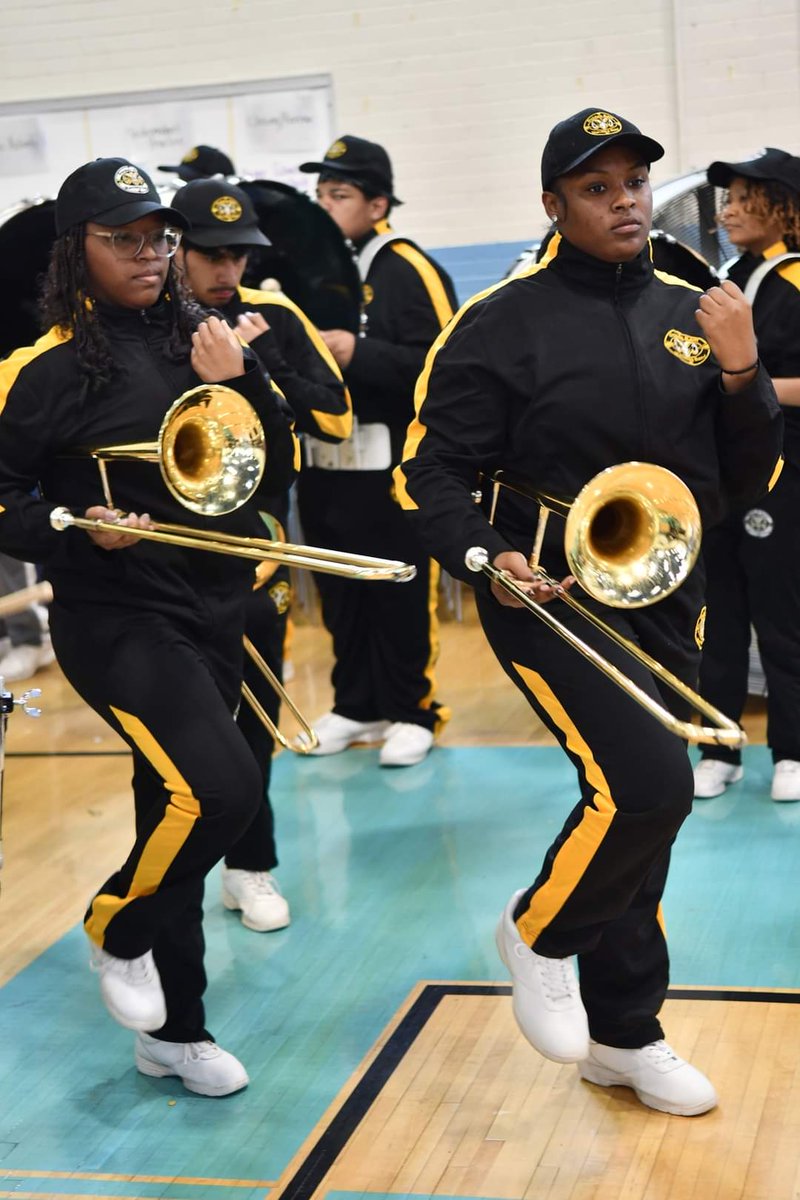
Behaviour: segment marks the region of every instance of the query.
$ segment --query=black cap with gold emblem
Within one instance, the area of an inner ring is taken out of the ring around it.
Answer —
[[[374,194],[387,196],[393,205],[399,205],[403,202],[393,195],[393,177],[391,164],[388,154],[381,145],[353,135],[343,135],[331,144],[321,161],[301,163],[299,170],[306,173],[319,173],[322,178],[340,178]]]
[[[764,182],[771,181],[781,183],[793,191],[800,193],[800,159],[781,149],[767,147],[759,154],[748,160],[736,163],[716,161],[709,166],[707,176],[710,183],[726,189],[735,177],[750,179]]]
[[[256,211],[248,195],[241,189],[222,179],[195,179],[178,190],[172,200],[172,208],[192,225],[185,242],[201,247],[250,246],[269,246],[270,242],[259,227]]]
[[[234,165],[229,156],[217,148],[203,144],[191,148],[183,157],[180,163],[175,165],[160,165],[157,170],[169,173],[174,173],[186,182],[202,178],[206,178],[216,175],[235,175]]]
[[[594,108],[587,108],[560,122],[551,130],[543,153],[541,168],[543,190],[551,190],[553,181],[572,170],[598,151],[613,143],[622,142],[629,144],[641,151],[643,162],[649,164],[662,158],[665,152],[663,147],[656,141],[642,134],[636,126],[626,119],[608,111]]]
[[[123,158],[99,158],[75,170],[63,183],[56,198],[55,211],[56,234],[60,236],[73,227],[89,220],[112,227],[124,225],[152,213],[161,213],[168,220],[184,229],[189,224],[184,217],[165,206],[153,182],[143,170]]]

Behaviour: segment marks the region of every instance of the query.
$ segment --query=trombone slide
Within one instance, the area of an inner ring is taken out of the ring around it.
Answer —
[[[271,560],[298,568],[369,581],[405,582],[415,577],[416,569],[413,564],[302,545],[214,532],[207,530],[155,522],[151,528],[133,530],[138,538],[184,547],[248,558],[258,561]],[[101,531],[120,532],[120,525],[113,522],[76,516],[65,508],[55,508],[50,515],[50,523],[59,533],[71,527]]]
[[[747,741],[746,734],[737,724],[706,701],[662,665],[637,646],[604,622],[565,591],[560,597],[649,670],[669,688],[688,702],[714,724],[706,727],[681,720],[645,692],[614,665],[560,622],[545,606],[533,599],[525,588],[491,563],[485,548],[473,547],[466,553],[465,562],[470,571],[485,574],[539,618],[670,731],[692,744],[713,744],[740,749]],[[542,582],[558,587],[558,581],[540,570],[537,575]]]

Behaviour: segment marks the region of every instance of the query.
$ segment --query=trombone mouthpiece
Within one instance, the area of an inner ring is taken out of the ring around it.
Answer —
[[[50,523],[54,530],[61,532],[67,529],[73,522],[73,514],[65,507],[58,507],[53,510],[50,515]]]
[[[481,571],[488,562],[488,553],[485,548],[479,547],[472,547],[467,552],[465,556],[465,564],[470,571],[477,573]]]

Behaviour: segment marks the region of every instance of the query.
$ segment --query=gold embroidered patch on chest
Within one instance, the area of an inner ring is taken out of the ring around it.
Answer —
[[[701,336],[687,334],[675,329],[670,329],[665,335],[663,343],[667,351],[689,366],[699,366],[709,358],[711,351],[710,345]]]

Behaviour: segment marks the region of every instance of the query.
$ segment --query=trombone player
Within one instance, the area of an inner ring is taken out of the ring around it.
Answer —
[[[143,537],[155,519],[247,536],[261,533],[257,494],[288,489],[295,471],[295,439],[256,357],[242,346],[226,324],[184,299],[171,262],[187,219],[163,204],[149,176],[125,159],[101,158],[77,168],[60,187],[55,206],[56,232],[42,299],[44,337],[0,363],[0,550],[42,563],[55,592],[49,615],[57,660],[74,689],[124,738],[132,752],[136,826],[134,843],[126,860],[94,896],[84,919],[103,1000],[117,1022],[136,1032],[135,1063],[141,1074],[179,1077],[188,1090],[204,1096],[223,1096],[247,1086],[247,1071],[234,1055],[216,1045],[205,1024],[202,911],[204,877],[254,818],[262,803],[260,769],[234,719],[241,692],[244,613],[255,575],[252,562],[176,545],[157,545]],[[88,448],[150,441],[177,397],[203,383],[226,385],[250,401],[267,435],[268,457],[260,487],[237,511],[213,520],[187,511],[170,493],[151,464],[126,462],[112,468],[115,495],[130,512],[123,518],[110,508]],[[53,512],[64,507],[107,526],[55,532]]]
[[[399,495],[432,554],[454,575],[474,584],[464,559],[472,547],[485,547],[490,562],[520,583],[570,630],[579,622],[572,606],[558,601],[559,589],[578,591],[553,520],[546,528],[540,559],[553,583],[543,584],[529,565],[537,513],[535,503],[501,488],[493,525],[472,497],[480,474],[505,469],[552,496],[573,496],[601,470],[636,459],[667,468],[689,485],[705,525],[719,521],[727,507],[763,495],[780,463],[782,421],[772,384],[760,365],[749,307],[738,287],[728,282],[705,293],[654,270],[648,244],[652,207],[649,165],[664,155],[661,145],[614,112],[590,108],[562,120],[550,133],[542,158],[543,205],[556,231],[541,263],[469,301],[433,346],[416,389],[416,413],[396,477]],[[477,577],[476,600],[483,629],[501,665],[577,768],[580,797],[532,881],[511,895],[497,927],[497,948],[512,977],[514,1016],[530,1043],[550,1060],[576,1063],[581,1076],[594,1084],[630,1086],[644,1105],[678,1115],[698,1115],[717,1104],[713,1084],[666,1043],[658,1016],[668,985],[668,956],[661,906],[672,843],[691,807],[694,781],[685,745],[541,622],[532,619],[498,582]],[[587,598],[587,607],[691,686],[697,675],[702,633],[704,579],[698,566],[681,589],[651,608],[614,609]],[[661,699],[653,676],[583,620],[580,637],[627,674],[650,698]]]

